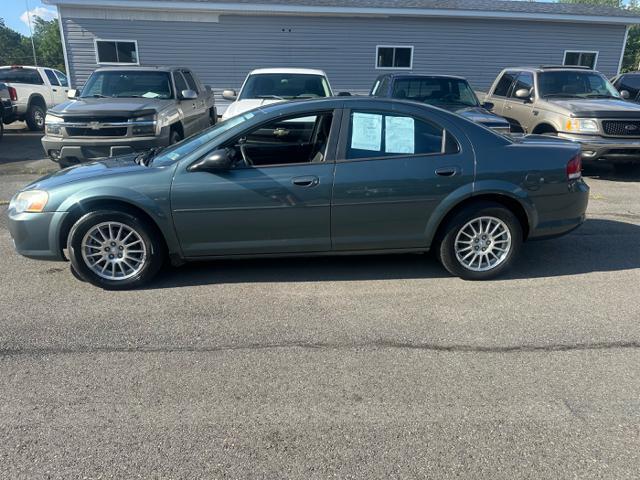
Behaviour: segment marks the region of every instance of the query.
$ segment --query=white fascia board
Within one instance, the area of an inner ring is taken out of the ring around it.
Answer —
[[[199,1],[178,2],[162,0],[43,0],[45,4],[61,6],[92,7],[127,9],[137,9],[187,11],[214,11],[220,13],[261,14],[325,15],[354,16],[408,16],[460,18],[473,18],[540,21],[592,23],[599,24],[614,24],[629,25],[640,24],[640,17],[577,15],[541,13],[443,9],[397,8],[308,6],[296,5],[290,5],[223,3],[210,3]]]

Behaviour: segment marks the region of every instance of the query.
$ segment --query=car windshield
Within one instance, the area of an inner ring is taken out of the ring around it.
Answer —
[[[254,117],[256,115],[250,111],[232,118],[219,122],[215,125],[174,145],[164,149],[156,156],[152,160],[153,165],[163,165],[175,162],[197,150],[199,148],[234,127]]]
[[[306,98],[329,97],[331,93],[328,83],[325,77],[320,75],[275,73],[271,74],[253,74],[249,76],[244,85],[240,94],[239,100],[254,99],[265,99],[288,100],[298,98]]]
[[[173,98],[173,90],[171,85],[170,74],[167,72],[151,71],[102,71],[93,73],[88,80],[82,92],[81,98],[104,98],[108,97],[115,98],[150,98],[169,99]]]
[[[606,78],[600,74],[595,72],[573,71],[568,71],[563,71],[543,72],[538,74],[538,88],[541,97],[576,98],[620,98],[620,94]]]
[[[435,78],[399,79],[395,80],[392,94],[393,98],[399,98],[417,101],[438,106],[469,107],[475,107],[479,105],[477,97],[466,80],[447,78]]]

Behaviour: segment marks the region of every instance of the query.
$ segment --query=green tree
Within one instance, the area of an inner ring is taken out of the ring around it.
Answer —
[[[0,19],[0,65],[23,64],[32,61],[32,55],[30,54],[30,50],[25,49],[23,41],[25,37],[6,26],[3,19]]]
[[[621,0],[560,0],[560,3],[582,4],[597,5],[616,7],[621,8],[624,6],[624,2]]]
[[[39,17],[35,17],[33,22],[34,24],[34,31],[33,35],[36,51],[37,60],[39,65],[54,68],[65,71],[64,58],[58,21],[56,20],[46,21]]]

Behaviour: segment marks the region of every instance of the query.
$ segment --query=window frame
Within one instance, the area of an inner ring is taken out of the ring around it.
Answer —
[[[332,115],[332,121],[327,146],[325,161],[316,163],[312,162],[284,163],[267,165],[249,166],[242,168],[233,168],[230,170],[252,170],[268,168],[279,168],[297,166],[305,166],[323,164],[336,164],[336,149],[339,139],[340,127],[342,123],[342,118],[344,110],[340,108],[327,108],[325,109],[304,111],[270,118],[255,124],[230,138],[198,158],[194,163],[215,150],[225,148],[233,148],[239,139],[252,131],[262,128],[272,122],[280,122],[297,118],[303,118],[313,116]]]
[[[116,65],[125,66],[140,65],[140,58],[137,40],[127,39],[98,38],[94,38],[94,47],[96,62],[96,64],[101,65]],[[136,62],[101,62],[99,58],[98,46],[98,42],[112,42],[116,43],[116,53],[117,51],[117,43],[134,43],[135,47],[136,57]]]
[[[376,45],[375,56],[375,60],[374,65],[376,70],[413,70],[414,50],[414,45]],[[410,62],[409,67],[397,67],[393,66],[389,67],[382,67],[378,65],[379,51],[380,48],[390,48],[394,49],[393,59],[395,60],[395,56],[396,54],[395,49],[402,48],[406,48],[410,49]]]
[[[64,73],[58,70],[54,69],[53,70],[54,72],[59,81],[61,86],[64,88],[69,88],[69,77]],[[65,80],[66,85],[63,84],[62,79],[63,77]]]
[[[591,50],[576,50],[568,49],[564,50],[563,57],[563,66],[569,66],[567,67],[576,66],[581,66],[580,64],[576,65],[570,65],[566,63],[567,58],[567,54],[571,53],[575,53],[579,54],[579,59],[582,54],[595,54],[594,62],[592,67],[589,67],[593,70],[596,70],[599,55],[599,51]]]
[[[52,87],[58,87],[62,86],[59,79],[56,74],[54,70],[49,68],[45,68],[44,70],[45,74],[47,77],[47,79]],[[53,83],[52,78],[53,80],[54,78],[57,83]]]
[[[392,160],[400,158],[435,157],[443,156],[458,155],[462,153],[462,144],[450,130],[434,121],[412,113],[382,108],[368,108],[344,108],[342,115],[342,121],[340,129],[340,138],[336,155],[336,163],[344,163],[368,161],[375,161]],[[429,123],[437,127],[442,128],[443,133],[442,138],[441,151],[430,153],[417,153],[409,154],[403,153],[380,156],[375,156],[353,159],[346,158],[351,138],[351,117],[354,112],[364,113],[379,114],[385,116],[406,116],[425,123]],[[457,152],[446,152],[447,139],[448,135],[458,145]]]

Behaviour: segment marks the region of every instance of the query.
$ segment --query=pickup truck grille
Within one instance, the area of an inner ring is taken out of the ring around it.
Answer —
[[[76,123],[87,123],[91,122],[108,123],[126,122],[130,119],[127,117],[89,117],[71,116],[69,117],[65,117],[65,122]]]
[[[127,127],[109,128],[103,128],[95,129],[89,128],[71,127],[67,127],[67,131],[68,135],[72,137],[79,136],[102,137],[115,137],[126,136],[127,132]]]
[[[604,134],[612,136],[631,136],[640,137],[640,120],[603,120],[602,123]]]

